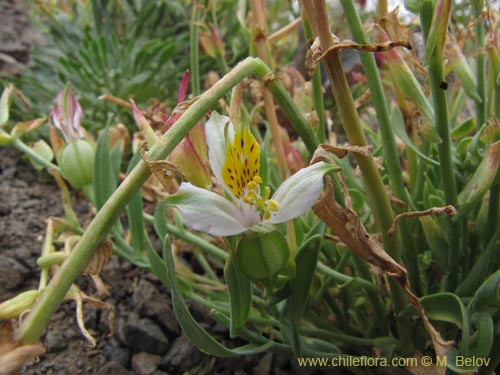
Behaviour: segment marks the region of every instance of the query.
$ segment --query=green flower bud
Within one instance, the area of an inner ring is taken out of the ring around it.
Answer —
[[[80,139],[65,145],[61,151],[59,158],[59,164],[62,174],[70,183],[75,189],[80,189],[86,185],[90,184],[93,180],[94,162],[95,151],[94,146],[87,141],[82,139]]]
[[[288,263],[290,256],[290,251],[287,243],[285,239],[278,231],[267,233],[253,233],[243,237],[238,246],[236,254],[236,260],[238,267],[249,280],[254,281],[273,280]]]
[[[4,302],[0,304],[0,320],[3,320],[16,318],[26,311],[32,308],[33,305],[40,294],[40,290],[31,290],[22,293],[15,297]]]

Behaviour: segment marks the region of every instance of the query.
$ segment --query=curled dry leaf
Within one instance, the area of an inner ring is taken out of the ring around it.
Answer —
[[[41,344],[24,345],[18,340],[14,340],[14,329],[12,321],[6,321],[0,328],[0,375],[9,375],[14,374],[27,362],[44,353],[45,350]]]
[[[395,261],[390,255],[385,252],[381,245],[370,236],[364,227],[360,219],[353,210],[351,199],[340,174],[339,179],[344,191],[345,199],[345,208],[336,202],[333,191],[333,185],[330,178],[327,177],[327,188],[321,195],[314,205],[313,209],[317,216],[325,222],[336,235],[340,241],[344,243],[358,255],[370,264],[376,266],[393,279],[404,291],[408,300],[418,311],[423,321],[424,326],[431,338],[437,356],[445,356],[452,343],[444,341],[428,319],[418,297],[411,291],[406,269]]]
[[[319,40],[319,37],[315,38],[306,57],[306,65],[309,75],[313,76],[317,65],[325,56],[334,51],[345,49],[353,49],[368,52],[378,53],[387,51],[397,47],[403,47],[412,50],[411,44],[407,41],[390,41],[378,43],[364,44],[360,44],[350,40],[342,40],[332,33],[333,43],[326,51],[322,51]]]
[[[317,149],[313,155],[311,163],[312,164],[322,160],[332,161],[332,160],[329,154],[330,152],[340,158],[344,158],[349,152],[363,156],[368,157],[371,155],[372,146],[352,146],[348,145],[344,146],[335,146],[328,144],[321,144]]]
[[[107,238],[102,242],[101,242],[83,270],[81,274],[88,275],[98,275],[101,273],[102,269],[112,253],[112,248],[113,248],[111,240]]]
[[[457,213],[456,209],[451,205],[443,207],[435,207],[422,211],[414,211],[402,213],[395,217],[393,223],[388,231],[388,235],[391,236],[395,233],[400,220],[405,217],[412,217],[433,216],[438,217],[445,214],[449,216],[453,216]]]

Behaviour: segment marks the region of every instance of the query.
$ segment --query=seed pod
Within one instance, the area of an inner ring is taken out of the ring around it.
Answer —
[[[94,165],[95,149],[87,140],[80,139],[65,145],[60,154],[58,160],[62,175],[66,178],[75,189],[79,189],[86,185],[90,184],[93,180]]]
[[[290,251],[287,243],[285,239],[279,232],[275,232],[254,234],[255,233],[243,237],[239,244],[236,254],[236,260],[238,267],[249,280],[254,281],[272,280],[287,264],[290,257]]]

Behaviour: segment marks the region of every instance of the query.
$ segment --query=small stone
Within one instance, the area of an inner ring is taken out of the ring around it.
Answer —
[[[28,199],[20,202],[19,205],[21,208],[26,209],[38,206],[39,204],[40,206],[40,200],[38,199]]]
[[[175,373],[183,373],[193,368],[202,360],[204,355],[192,344],[186,336],[182,335],[175,340],[167,354],[161,359],[160,368]]]
[[[9,205],[5,202],[0,202],[0,216],[6,216],[11,213],[11,209],[10,205]]]
[[[151,375],[157,368],[161,360],[161,356],[144,352],[139,352],[141,353],[134,354],[132,358],[132,368],[137,374],[142,375]]]
[[[119,364],[115,362],[109,362],[96,373],[96,375],[134,375],[133,373],[129,371]]]
[[[169,343],[167,338],[159,326],[149,319],[132,320],[126,323],[124,331],[124,340],[127,346],[134,349],[144,351],[155,354],[162,354],[166,352]]]
[[[29,269],[24,266],[13,258],[8,257],[0,254],[0,295],[7,290],[14,289],[22,284],[30,272]]]
[[[47,334],[45,339],[48,352],[52,352],[53,353],[61,351],[67,348],[67,342],[65,338],[60,332],[54,331],[49,331]]]
[[[258,365],[253,368],[253,374],[258,375],[263,374],[267,374],[271,373],[272,362],[273,358],[273,353],[267,353],[259,360]]]
[[[103,350],[106,357],[109,361],[112,361],[117,363],[124,367],[128,367],[130,359],[130,350],[126,348],[111,346],[113,345],[106,345]]]
[[[160,293],[158,289],[151,283],[145,280],[141,280],[135,289],[132,298],[133,304],[139,312],[141,316],[150,317],[154,319],[162,325],[168,332],[174,336],[178,336],[180,331],[175,314],[172,308],[170,299],[164,294]]]
[[[157,370],[150,375],[172,375],[168,373],[160,370]]]

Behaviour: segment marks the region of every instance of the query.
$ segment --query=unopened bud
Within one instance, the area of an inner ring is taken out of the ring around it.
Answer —
[[[40,293],[40,290],[31,290],[22,293],[15,297],[4,302],[0,304],[0,320],[12,319],[16,318],[26,311],[32,308],[33,305],[36,301]]]

